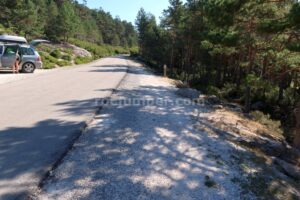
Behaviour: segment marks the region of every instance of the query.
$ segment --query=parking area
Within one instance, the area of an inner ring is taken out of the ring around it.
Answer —
[[[16,81],[21,80],[28,78],[35,77],[33,76],[38,76],[42,74],[48,73],[49,72],[53,70],[44,70],[38,69],[34,72],[36,73],[29,74],[21,73],[17,74],[13,74],[12,71],[0,71],[0,84],[4,84]]]

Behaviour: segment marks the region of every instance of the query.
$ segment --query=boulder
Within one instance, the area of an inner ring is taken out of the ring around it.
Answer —
[[[221,105],[213,105],[213,108],[216,109],[222,109],[225,108]]]
[[[92,54],[88,51],[85,49],[79,47],[72,44],[67,43],[63,43],[62,46],[67,48],[71,48],[73,50],[73,54],[76,56],[81,57],[92,57]]]
[[[184,98],[188,98],[189,99],[194,100],[198,99],[201,94],[201,92],[195,89],[189,88],[179,88],[176,92],[176,94]]]
[[[212,96],[206,96],[205,98],[205,102],[212,105],[221,104],[221,100],[216,96],[214,95],[210,95]]]

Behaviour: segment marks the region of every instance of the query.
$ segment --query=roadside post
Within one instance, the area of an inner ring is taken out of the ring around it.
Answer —
[[[164,77],[167,77],[167,65],[164,65],[163,68],[164,73]]]

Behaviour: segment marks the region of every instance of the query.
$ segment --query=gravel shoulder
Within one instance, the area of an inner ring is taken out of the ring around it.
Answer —
[[[235,158],[231,156],[242,149],[234,144],[221,139],[197,128],[198,114],[208,112],[205,106],[194,105],[188,100],[175,95],[176,87],[164,79],[154,75],[143,68],[137,62],[129,61],[129,70],[121,85],[111,98],[111,103],[104,106],[100,114],[96,116],[93,122],[76,143],[73,149],[64,159],[61,165],[51,173],[51,177],[45,182],[44,186],[34,199],[51,199],[64,200],[87,199],[91,200],[102,199],[116,200],[121,199],[201,199],[238,199],[256,199],[250,194],[242,194],[242,189],[239,182],[233,181],[235,177],[242,177],[241,171],[234,167]]]

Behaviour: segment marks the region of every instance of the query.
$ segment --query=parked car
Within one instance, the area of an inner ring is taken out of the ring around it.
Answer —
[[[0,44],[0,53],[1,51],[0,58],[0,70],[11,70],[16,58],[16,52],[19,50],[21,56],[20,71],[24,73],[32,73],[37,69],[41,69],[43,65],[41,59],[40,55],[38,53],[34,48],[29,45],[25,44]]]
[[[12,68],[16,58],[16,52],[18,51],[21,56],[20,71],[24,73],[33,73],[36,69],[40,69],[44,66],[43,65],[41,58],[39,54],[34,48],[34,46],[44,42],[50,42],[46,40],[34,40],[32,41],[28,44],[27,40],[23,37],[14,36],[6,35],[0,35],[0,70],[12,70]]]

